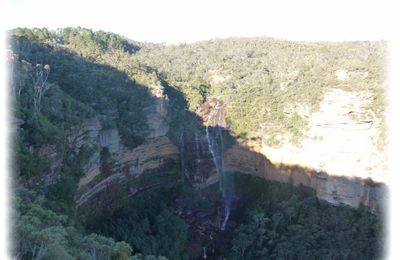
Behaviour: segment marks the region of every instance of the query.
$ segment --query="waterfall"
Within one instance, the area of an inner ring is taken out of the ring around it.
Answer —
[[[195,142],[196,158],[195,164],[196,170],[196,176],[200,176],[200,172],[199,167],[200,157],[200,153],[199,138],[198,133],[199,132],[195,131]],[[202,180],[204,180],[204,176],[201,176],[202,178]]]
[[[185,151],[184,142],[184,136],[183,132],[181,132],[180,139],[179,149],[180,157],[181,168],[182,176],[182,185],[186,184],[185,183],[185,159],[184,155]]]
[[[206,249],[207,248],[203,247],[203,259],[206,259],[207,258]]]
[[[214,164],[216,168],[218,176],[220,189],[221,192],[224,198],[225,196],[225,190],[223,186],[224,182],[223,177],[223,165],[222,160],[223,148],[221,145],[222,140],[220,140],[220,144],[214,139],[221,139],[220,129],[219,125],[220,121],[221,104],[218,102],[208,116],[208,120],[206,126],[206,137],[208,145],[209,150],[212,156]],[[215,127],[213,130],[213,135],[210,139],[210,134],[209,125],[214,123]],[[215,135],[215,131],[218,131],[217,136]]]
[[[223,154],[223,147],[224,147],[222,131],[220,126],[221,122],[221,112],[222,107],[221,103],[217,101],[216,105],[211,111],[208,116],[208,120],[206,126],[206,137],[208,145],[208,148],[212,156],[213,161],[217,171],[219,182],[219,186],[222,196],[224,203],[224,219],[221,225],[220,229],[225,230],[226,225],[229,219],[231,211],[232,191],[232,180],[229,179],[232,177],[225,173],[224,169]],[[214,125],[212,136],[211,137],[209,126]]]
[[[221,230],[224,231],[228,220],[229,220],[230,212],[230,205],[225,202],[225,217],[223,222],[221,226]]]
[[[211,111],[208,117],[208,121],[206,127],[206,137],[208,145],[209,150],[211,153],[213,160],[218,172],[219,172],[218,169],[219,171],[217,156],[212,143],[211,138],[210,140],[209,126],[208,122],[212,119],[213,111]]]

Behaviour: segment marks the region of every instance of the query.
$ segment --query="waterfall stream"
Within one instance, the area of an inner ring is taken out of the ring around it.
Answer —
[[[199,157],[200,159],[200,154],[199,137],[197,131],[195,131],[195,144],[196,160],[196,176],[197,176],[201,175],[199,173],[199,167],[197,166],[200,160]]]
[[[226,225],[229,219],[231,208],[232,195],[231,193],[232,187],[231,189],[232,184],[227,173],[224,171],[223,152],[224,147],[223,138],[221,127],[222,105],[218,100],[215,107],[210,111],[206,125],[206,137],[209,151],[210,151],[213,161],[217,171],[219,183],[219,187],[224,203],[224,219],[220,227],[221,231],[225,230]],[[215,127],[212,130],[212,134],[210,134],[209,126],[211,125]]]
[[[181,132],[179,144],[180,163],[180,164],[182,175],[182,185],[184,185],[185,181],[185,152],[184,141],[184,137],[183,132]]]

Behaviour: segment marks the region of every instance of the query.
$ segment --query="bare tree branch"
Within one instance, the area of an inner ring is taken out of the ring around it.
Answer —
[[[34,112],[40,112],[41,106],[40,108],[42,98],[46,91],[50,88],[50,84],[46,84],[50,70],[50,66],[46,64],[46,65],[37,64],[35,68],[34,72],[31,76],[33,83],[34,94],[33,98],[33,102]]]

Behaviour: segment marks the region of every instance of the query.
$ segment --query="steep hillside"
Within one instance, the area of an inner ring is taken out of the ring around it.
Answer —
[[[101,32],[93,33],[88,29],[66,29],[56,33],[44,29],[34,30],[18,29],[12,32],[9,64],[13,78],[11,84],[13,107],[13,126],[15,131],[14,184],[16,201],[16,230],[13,234],[14,238],[15,254],[24,259],[95,259],[99,258],[128,259],[134,248],[135,259],[145,258],[140,253],[147,252],[150,258],[162,253],[172,258],[182,252],[167,252],[154,249],[146,250],[145,246],[133,246],[82,229],[84,215],[78,212],[77,206],[94,192],[88,189],[99,186],[110,178],[115,179],[127,171],[134,176],[164,168],[173,169],[178,156],[177,148],[165,136],[169,126],[163,120],[163,101],[154,75],[148,74],[148,79],[152,85],[145,86],[138,83],[132,76],[109,65],[106,56],[118,51],[128,57],[138,48],[117,35]],[[114,195],[121,199],[133,189],[125,178]],[[163,210],[165,221],[171,218],[172,208],[160,208],[151,212],[153,219]],[[109,207],[104,199],[96,212]],[[167,178],[174,180],[175,173],[172,169]],[[145,187],[145,179],[136,185],[140,188]],[[160,236],[170,232],[166,230],[154,233]],[[184,233],[182,220],[175,218]],[[117,208],[119,204],[117,199],[112,207]],[[165,147],[165,152],[160,151],[160,145]]]
[[[318,110],[324,94],[334,88],[353,92],[366,91],[374,97],[364,112],[381,118],[383,110],[384,66],[385,46],[384,42],[311,43],[293,42],[263,38],[232,38],[228,39],[209,41],[190,44],[142,48],[138,53],[139,60],[157,69],[171,85],[180,86],[187,99],[192,111],[203,102],[199,94],[206,92],[227,104],[227,110],[235,135],[246,136],[262,135],[268,139],[270,144],[278,145],[287,141],[295,141],[302,136],[307,124],[307,116],[312,112]]]

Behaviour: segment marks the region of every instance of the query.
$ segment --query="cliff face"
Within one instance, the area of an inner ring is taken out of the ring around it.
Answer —
[[[367,91],[350,92],[338,89],[332,89],[326,92],[319,105],[319,110],[312,113],[305,109],[297,112],[308,119],[308,129],[303,140],[296,146],[287,141],[279,148],[268,146],[262,137],[257,146],[259,151],[275,164],[298,165],[326,172],[332,175],[352,177],[369,178],[377,182],[387,182],[386,161],[382,135],[384,120],[375,115],[372,108],[375,96]]]
[[[308,114],[310,127],[300,147],[288,143],[280,148],[268,147],[260,136],[241,143],[236,142],[225,150],[223,156],[224,172],[237,172],[254,175],[268,180],[306,186],[315,190],[317,197],[333,204],[346,204],[353,207],[364,205],[377,212],[384,208],[386,193],[386,187],[383,181],[385,176],[383,162],[384,158],[374,145],[377,139],[380,121],[373,117],[361,117],[363,108],[368,97],[365,93],[349,93],[338,89],[332,92],[328,92],[321,104],[319,112]],[[155,97],[152,104],[145,108],[148,127],[145,134],[145,143],[131,150],[123,145],[117,129],[102,129],[101,118],[97,116],[70,130],[69,146],[78,150],[83,146],[92,147],[94,151],[83,167],[84,176],[80,179],[76,199],[79,206],[92,204],[95,200],[102,205],[106,202],[125,198],[158,184],[159,176],[154,176],[154,181],[143,182],[141,178],[165,171],[180,160],[185,160],[179,153],[179,148],[166,136],[169,128],[166,119],[168,112],[168,99],[164,97],[159,87],[154,86],[152,93]],[[186,144],[185,154],[192,153],[193,162],[186,162],[190,169],[184,168],[184,173],[194,187],[201,189],[219,181],[218,174],[215,168],[205,127],[195,131],[192,144]],[[222,129],[229,128],[223,109],[218,117],[212,116],[219,101],[215,99],[209,99],[196,111],[205,126],[211,129],[218,126]],[[55,160],[53,169],[62,162]],[[109,158],[103,158],[105,149]],[[176,176],[170,180],[180,178]]]
[[[342,203],[355,207],[362,204],[376,211],[383,209],[386,196],[384,154],[376,147],[381,120],[363,111],[372,97],[366,93],[353,93],[335,89],[327,93],[321,102],[319,111],[312,113],[304,111],[302,115],[309,117],[309,128],[305,138],[299,146],[288,143],[279,148],[269,147],[262,137],[253,138],[245,143],[236,143],[224,151],[224,171],[255,175],[268,180],[306,186],[314,189],[319,198],[334,204]],[[99,115],[74,128],[69,131],[69,146],[79,151],[83,146],[91,148],[93,152],[83,167],[84,176],[80,179],[76,199],[79,206],[95,200],[105,201],[104,196],[110,197],[110,189],[116,188],[120,196],[130,196],[157,183],[157,178],[152,182],[144,184],[140,180],[143,175],[160,172],[177,163],[180,157],[178,147],[166,136],[169,129],[166,119],[168,112],[168,99],[164,97],[160,86],[152,86],[152,94],[154,98],[152,103],[144,109],[147,121],[144,143],[131,150],[123,145],[117,129],[103,129]],[[218,181],[218,174],[215,169],[205,129],[196,130],[191,151],[183,151],[193,153],[195,159],[191,170],[185,169],[185,173],[195,187],[204,188]],[[223,109],[218,117],[212,117],[219,100],[209,99],[196,111],[204,125],[211,128],[219,126],[225,129],[229,128]],[[63,162],[56,160],[57,155],[51,147],[42,147],[41,152],[54,159],[50,169],[55,173]],[[48,183],[55,182],[50,173],[44,181]],[[103,156],[106,150],[108,157]]]
[[[326,94],[320,105],[320,111],[308,114],[310,126],[305,138],[299,147],[289,143],[279,148],[268,147],[261,137],[252,138],[248,141],[235,144],[227,149],[224,154],[224,170],[228,172],[239,172],[254,175],[268,180],[306,186],[315,189],[317,197],[336,205],[342,203],[354,207],[365,205],[373,211],[381,211],[385,206],[386,195],[384,154],[376,144],[379,138],[379,130],[383,121],[364,111],[371,100],[371,96],[366,93],[355,93],[334,89]],[[208,115],[212,114],[216,103],[211,100],[197,111],[204,123],[212,126],[216,122],[209,122]],[[225,118],[222,122],[227,127]],[[217,180],[210,177],[209,180]]]
[[[158,87],[154,85],[152,93],[155,97],[150,105],[144,109],[147,121],[147,129],[144,134],[145,140],[143,144],[138,146],[133,149],[129,149],[122,144],[119,134],[118,129],[102,129],[99,118],[94,118],[88,121],[76,129],[72,130],[71,145],[78,148],[83,145],[94,147],[95,151],[83,168],[84,175],[79,182],[79,187],[76,200],[79,206],[92,201],[92,199],[107,195],[108,199],[114,195],[119,195],[127,193],[129,197],[145,186],[140,187],[139,183],[140,177],[144,174],[149,174],[161,171],[169,168],[177,162],[179,157],[179,152],[177,148],[166,135],[169,129],[165,119],[167,115],[168,102],[162,95],[162,90]],[[119,194],[104,194],[115,188]],[[107,158],[101,153],[107,150]]]
[[[124,153],[118,154],[119,160],[112,168],[112,173],[103,177],[99,182],[90,183],[95,176],[90,176],[90,170],[80,181],[80,186],[83,190],[86,185],[90,186],[77,200],[78,206],[82,205],[99,195],[103,192],[108,190],[112,186],[119,187],[121,192],[125,189],[129,190],[128,195],[130,196],[137,192],[134,187],[138,186],[137,189],[143,188],[137,183],[130,183],[133,185],[128,185],[128,182],[132,180],[139,180],[142,174],[149,174],[167,169],[178,160],[178,152],[177,148],[166,136],[155,138],[147,143],[139,146],[132,150],[125,150]],[[95,172],[99,175],[101,174],[100,169],[101,165],[99,163],[94,165]]]
[[[383,139],[381,134],[383,121],[368,109],[373,103],[373,95],[367,91],[359,92],[350,92],[337,89],[332,89],[326,93],[320,104],[320,108],[317,112],[308,114],[309,118],[309,129],[306,134],[306,138],[302,142],[299,147],[287,143],[279,148],[271,148],[261,140],[253,145],[253,149],[264,155],[276,166],[267,175],[267,179],[275,179],[275,175],[283,173],[285,177],[278,177],[311,187],[315,189],[318,197],[334,204],[343,203],[355,207],[361,204],[368,206],[373,210],[384,207],[386,183],[388,179],[386,168],[385,150],[379,144]],[[304,175],[303,167],[314,169],[308,174]]]
[[[226,151],[224,159],[225,167],[226,171],[237,172],[254,175],[271,181],[275,181],[292,184],[296,186],[301,185],[309,187],[315,190],[317,197],[330,203],[337,205],[342,203],[354,207],[361,205],[365,205],[375,212],[383,210],[385,206],[386,194],[386,186],[382,183],[376,183],[369,179],[365,179],[357,177],[349,177],[345,176],[331,175],[325,172],[297,165],[290,166],[282,164],[274,164],[262,154],[253,150],[255,148],[244,145],[237,144]]]

